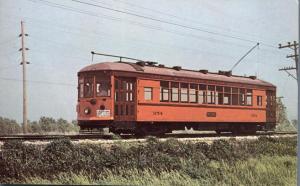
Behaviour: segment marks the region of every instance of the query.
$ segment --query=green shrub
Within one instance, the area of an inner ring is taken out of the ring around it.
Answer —
[[[89,175],[94,179],[110,171],[116,174],[120,174],[127,170],[137,170],[142,171],[151,170],[155,174],[159,174],[163,171],[182,171],[187,175],[194,179],[200,179],[209,176],[213,176],[218,180],[222,180],[224,168],[223,164],[232,165],[239,161],[243,161],[250,158],[258,158],[261,156],[296,156],[296,138],[273,139],[269,138],[261,138],[251,141],[232,141],[219,140],[215,141],[210,145],[203,143],[194,143],[190,142],[186,143],[173,139],[169,139],[163,142],[158,141],[156,138],[148,138],[144,144],[125,146],[121,144],[116,144],[109,147],[97,144],[74,144],[68,139],[55,140],[42,148],[33,145],[25,144],[20,141],[13,141],[5,142],[1,149],[0,158],[0,182],[7,182],[11,179],[23,180],[27,177],[39,177],[45,179],[54,179],[58,175],[65,173],[81,174],[83,172]],[[287,167],[293,166],[289,160],[283,163]]]
[[[10,177],[14,178],[18,178],[22,179],[25,176],[31,175],[35,175],[39,172],[39,168],[44,165],[41,160],[41,155],[39,150],[36,146],[32,145],[25,145],[20,141],[11,141],[4,143],[4,144],[2,148],[0,162],[1,166],[0,173],[1,178],[6,178],[4,177],[10,178]]]
[[[241,157],[235,150],[232,144],[227,141],[223,140],[218,140],[213,142],[206,154],[209,159],[214,160],[220,161],[222,160],[232,162],[236,160]]]
[[[77,155],[78,151],[76,147],[72,144],[70,140],[66,139],[59,139],[61,140],[56,140],[46,146],[42,153],[43,157],[42,158],[44,166],[44,170],[47,174],[51,175],[62,172],[68,172],[72,171],[73,168],[77,161]]]

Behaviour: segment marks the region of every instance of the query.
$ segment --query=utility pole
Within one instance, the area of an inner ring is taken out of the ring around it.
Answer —
[[[23,68],[23,133],[26,134],[27,132],[27,90],[26,83],[27,85],[26,78],[26,65],[29,64],[26,60],[25,58],[25,54],[26,50],[30,50],[27,48],[25,48],[25,36],[28,36],[28,34],[25,34],[24,31],[24,23],[25,22],[21,21],[21,34],[18,36],[21,37],[21,48],[18,50],[22,52],[22,62],[20,64]]]
[[[299,76],[298,69],[298,60],[299,56],[298,52],[299,44],[295,41],[292,42],[294,43],[289,42],[288,41],[286,45],[279,44],[279,49],[285,48],[289,48],[293,50],[294,54],[288,55],[287,54],[286,58],[293,58],[295,62],[295,67],[285,67],[278,70],[280,71],[284,71],[290,75],[288,76],[292,76],[292,77],[297,80]],[[293,76],[290,72],[287,72],[290,70],[296,70],[297,77]]]
[[[298,87],[298,115],[297,120],[298,118],[297,125],[298,123],[297,145],[297,185],[300,186],[300,141],[299,143],[300,137],[300,126],[300,113],[299,115],[300,107],[300,98],[299,100],[300,94],[300,84],[299,80],[300,78],[297,79]],[[300,0],[298,0],[298,18],[299,20],[300,12]],[[300,26],[298,23],[298,38],[300,38]],[[298,67],[297,72],[297,74],[300,74],[300,70]],[[298,66],[300,65],[299,62],[299,60],[296,61],[296,62]],[[300,49],[298,46],[298,51],[300,54]]]
[[[299,77],[300,73],[300,69],[298,68],[300,64],[299,63],[299,54],[300,52],[299,47],[299,43],[298,43],[295,41],[292,42],[294,43],[289,42],[285,45],[279,44],[279,49],[285,48],[289,48],[293,50],[294,54],[285,56],[288,58],[293,58],[295,62],[295,67],[285,67],[278,70],[280,71],[284,71],[286,72],[295,79],[297,80],[298,86],[298,119],[297,142],[297,185],[300,186],[300,112],[299,114],[300,106],[300,99],[299,101],[300,93],[300,81],[299,83],[300,78]],[[292,74],[287,71],[289,70],[296,70],[297,77],[293,76]],[[298,7],[300,10],[300,4],[298,0]],[[299,33],[298,32],[300,38],[300,31]],[[300,17],[300,13],[299,11],[299,15]]]

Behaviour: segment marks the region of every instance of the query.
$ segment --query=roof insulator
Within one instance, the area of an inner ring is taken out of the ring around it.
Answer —
[[[218,73],[220,75],[225,75],[226,71],[223,71],[219,70]]]
[[[232,71],[227,71],[226,70],[225,75],[229,77],[232,76]]]
[[[183,68],[180,66],[173,66],[173,70],[174,69],[178,71],[179,71]]]
[[[162,64],[159,64],[158,67],[163,68],[166,66]]]
[[[256,80],[258,78],[255,76],[249,76],[250,79]]]
[[[201,70],[198,71],[202,73],[204,74],[207,74],[208,72],[209,71],[205,69],[201,69]]]
[[[144,66],[146,65],[144,61],[140,61],[136,62],[137,65]]]

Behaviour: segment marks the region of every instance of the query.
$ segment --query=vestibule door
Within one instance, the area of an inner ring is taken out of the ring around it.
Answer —
[[[114,98],[115,102],[114,109],[114,117],[116,121],[131,121],[135,120],[135,113],[136,107],[135,109],[136,93],[136,79],[134,78],[120,77],[115,77],[114,87],[115,89],[115,93]]]

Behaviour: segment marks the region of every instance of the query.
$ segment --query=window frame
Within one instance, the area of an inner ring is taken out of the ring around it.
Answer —
[[[95,77],[93,76],[85,76],[84,79],[84,85],[83,98],[90,98],[94,97],[95,93],[94,84],[95,86]],[[87,96],[86,93],[86,83],[90,83],[91,82],[87,81],[87,79],[91,79],[92,81],[91,86],[92,90],[91,91],[91,95]]]
[[[207,104],[213,105],[216,104],[216,85],[212,85],[211,84],[207,85],[207,95],[206,93],[207,101],[206,99],[207,103]],[[211,89],[210,88],[210,87],[214,87],[213,90]],[[208,98],[212,98],[210,100],[210,102]]]
[[[245,96],[246,94],[245,105],[248,106],[253,106],[253,90],[251,89],[246,89],[246,93]],[[251,103],[249,105],[248,103],[248,98],[252,98],[250,99]],[[248,92],[249,91],[251,92]],[[249,93],[251,94],[248,94]]]
[[[246,106],[246,88],[239,88],[239,106]]]
[[[198,84],[198,104],[207,104],[207,84]],[[200,103],[200,98],[202,98],[202,103]],[[203,95],[200,95],[201,92]]]
[[[111,80],[102,80],[98,81],[96,76],[95,89],[95,93],[96,97],[111,97],[111,86],[112,88],[110,81]],[[100,84],[100,87],[99,88],[101,88],[101,84],[104,83],[108,83],[106,84],[108,88],[107,90],[107,94],[105,95],[98,95],[99,92],[100,94],[100,90],[98,90],[98,85]]]
[[[237,87],[231,87],[231,105],[234,106],[239,106],[239,88]],[[234,100],[234,96],[236,99],[236,104],[233,103],[235,103]],[[235,90],[237,91],[234,91]]]
[[[261,106],[263,106],[262,97],[263,96],[258,95],[257,98],[257,106],[263,107]]]
[[[224,90],[223,97],[223,104],[226,105],[232,105],[232,87],[228,86],[224,86],[223,92]],[[225,102],[225,98],[228,98],[228,102],[226,104]]]
[[[171,102],[177,102],[177,104],[180,100],[180,83],[178,82],[171,82],[171,89],[170,87],[171,93]],[[177,95],[177,100],[175,100],[173,99],[173,95]],[[177,89],[177,93],[173,93],[173,88],[176,89]],[[173,86],[174,85],[176,86]]]
[[[170,100],[170,82],[168,81],[160,81],[160,102],[169,102]],[[164,99],[165,94],[167,95],[167,99]],[[161,84],[165,84],[164,83],[168,85],[169,86],[165,86]]]
[[[193,83],[191,83],[190,85],[189,83],[189,88],[188,95],[189,99],[188,99],[190,103],[198,103],[198,85]],[[195,100],[193,101],[191,101],[191,96],[194,96]],[[193,95],[191,90],[192,90],[196,91],[193,93]]]
[[[147,101],[153,101],[153,87],[144,87],[144,100]],[[150,99],[146,99],[146,93],[150,93]],[[149,89],[151,91],[146,91],[146,89]]]
[[[189,101],[189,83],[181,82],[180,85],[180,92],[179,90],[180,94],[180,102],[183,103],[188,103]],[[182,101],[182,95],[185,95],[186,97],[186,101]],[[186,93],[182,94],[182,89],[186,90]],[[187,85],[185,87],[187,88],[182,88],[183,86],[181,85]]]
[[[216,85],[216,89],[215,93],[216,91],[215,95],[216,99],[215,99],[216,101],[216,105],[223,105],[224,101],[224,86],[220,85]],[[221,87],[221,91],[220,89]]]

